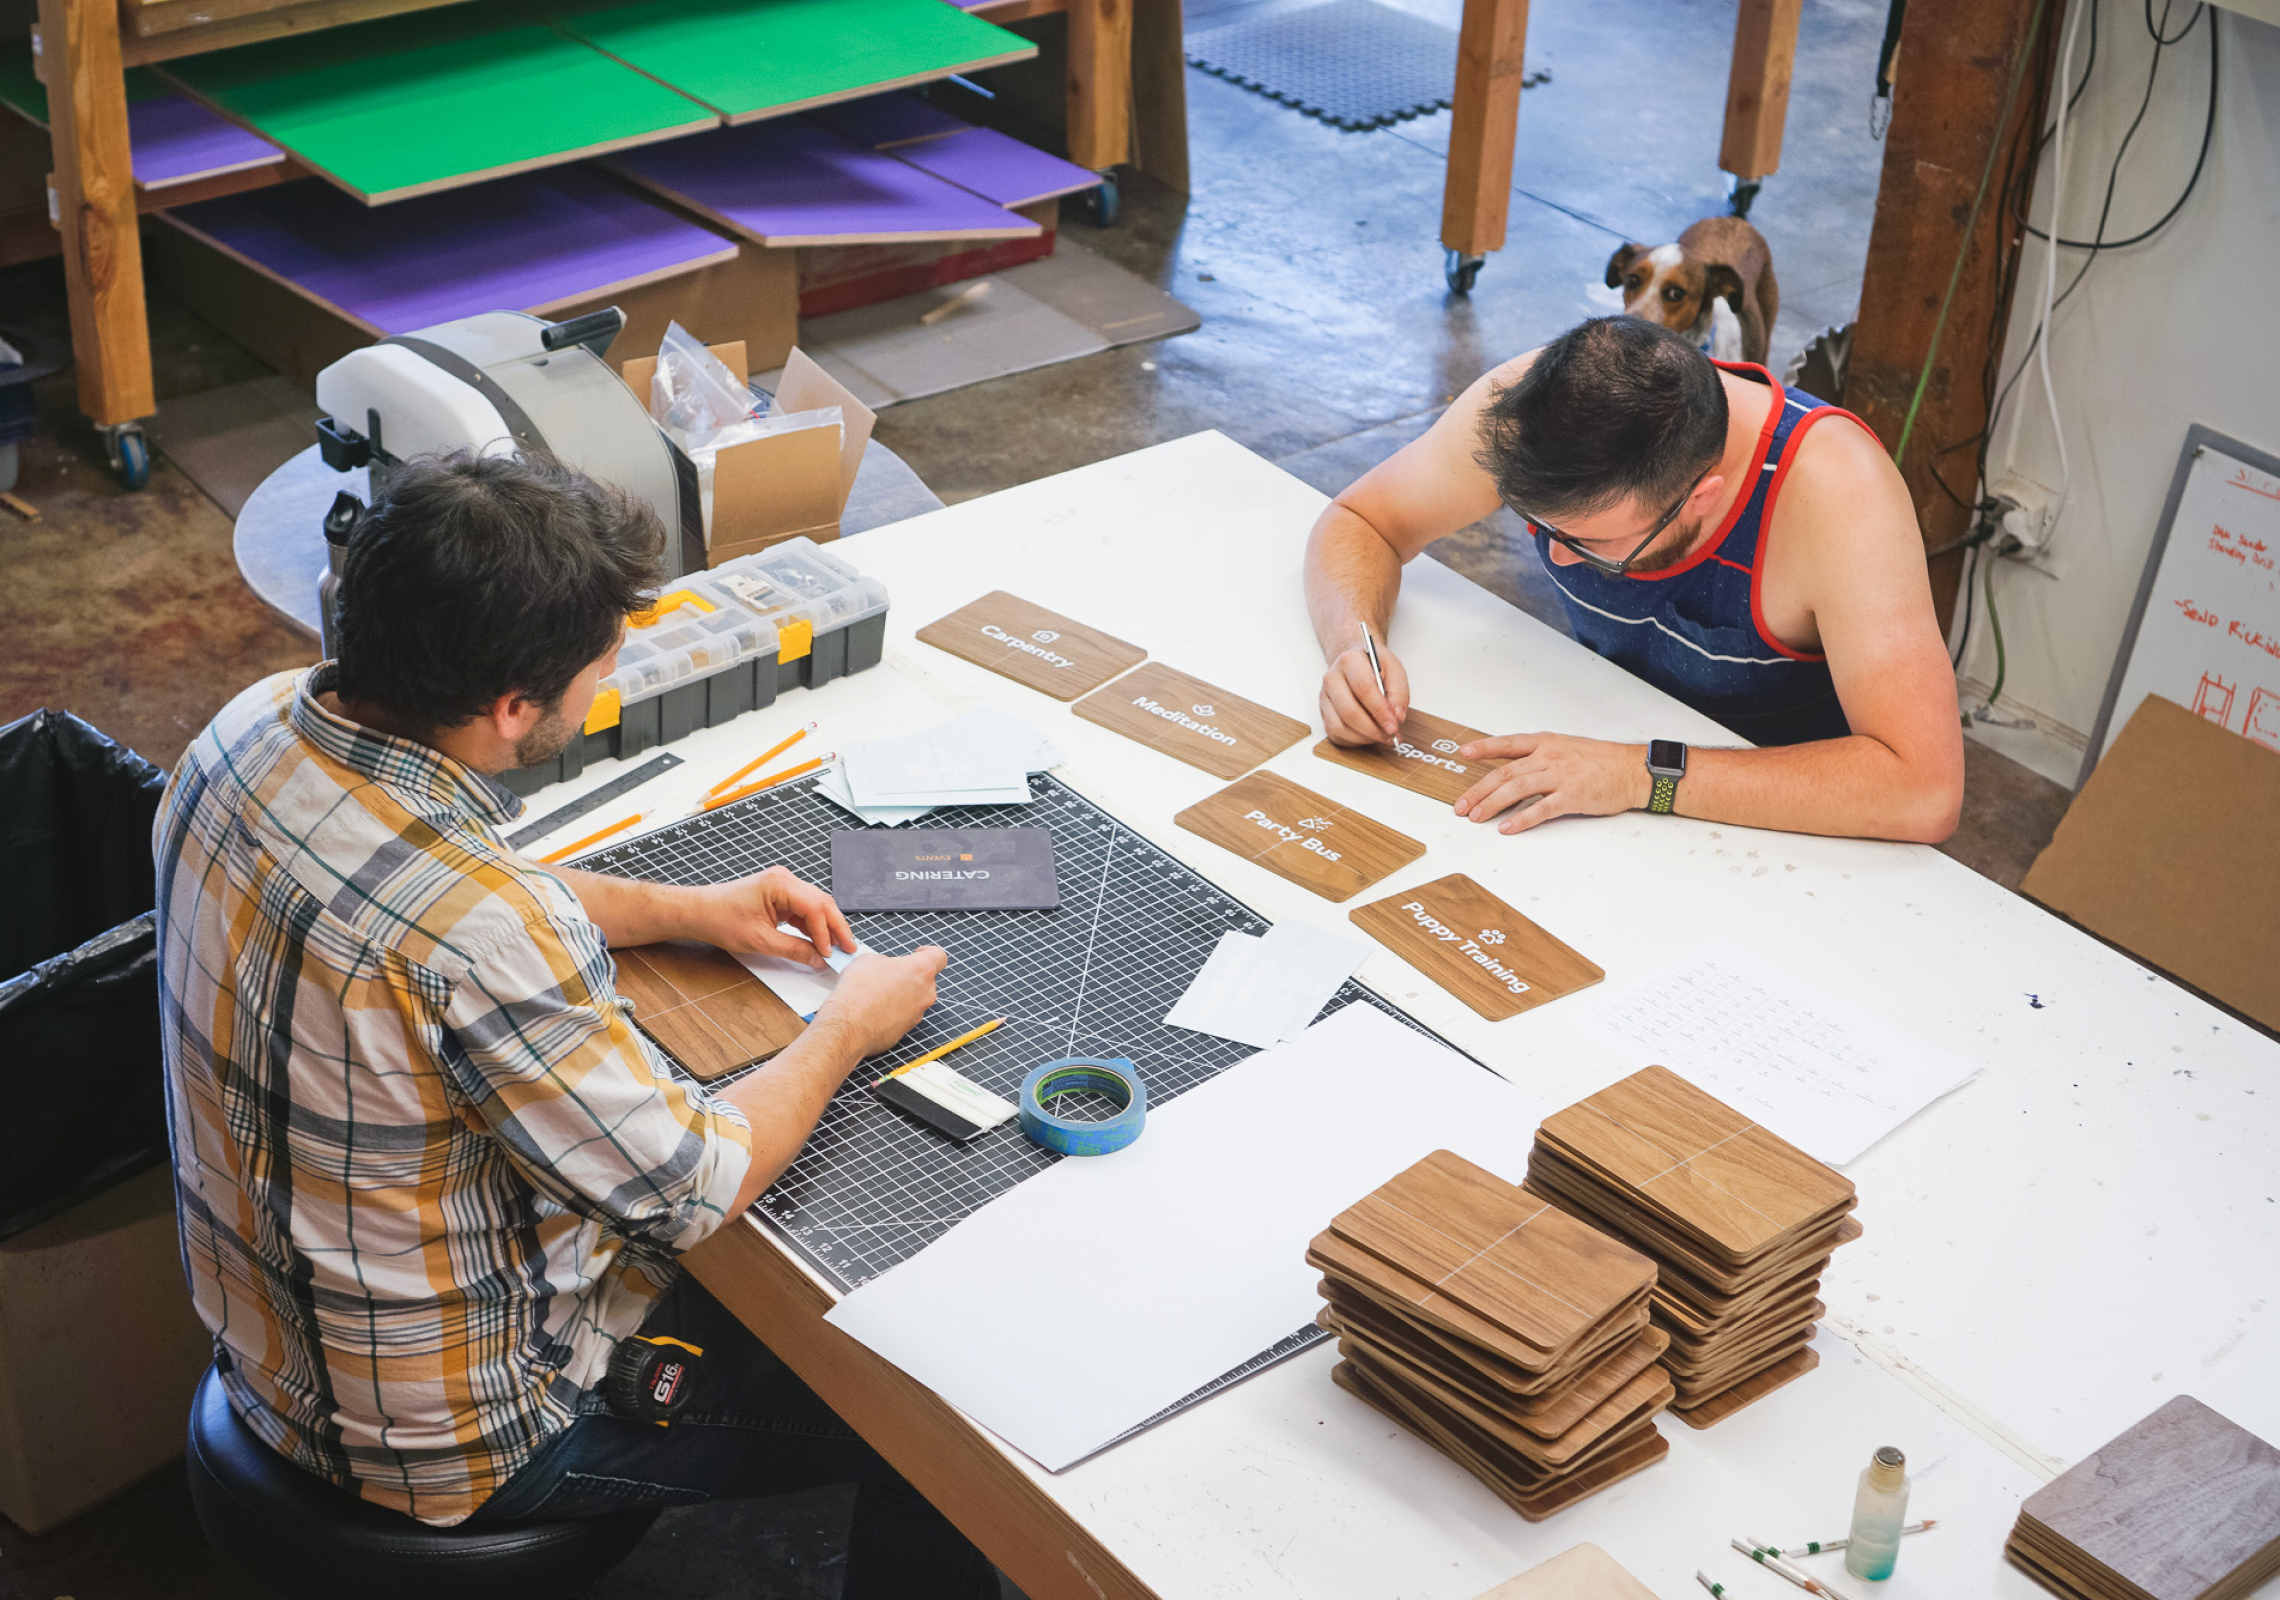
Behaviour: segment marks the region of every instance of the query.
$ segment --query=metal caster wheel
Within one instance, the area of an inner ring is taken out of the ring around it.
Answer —
[[[1086,203],[1088,219],[1094,226],[1104,228],[1115,225],[1120,211],[1120,195],[1118,183],[1113,171],[1100,173],[1100,184],[1087,195]]]
[[[1466,256],[1453,249],[1445,251],[1445,276],[1450,292],[1462,296],[1469,296],[1485,261],[1485,256]]]
[[[148,442],[141,423],[137,422],[101,428],[109,464],[124,488],[134,492],[145,488],[150,480],[151,462]]]
[[[1739,218],[1747,218],[1752,204],[1760,192],[1762,180],[1740,181],[1729,179],[1729,204],[1730,214]]]

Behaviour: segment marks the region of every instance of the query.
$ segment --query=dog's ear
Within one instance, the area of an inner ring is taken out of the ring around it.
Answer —
[[[1716,263],[1706,266],[1704,291],[1706,300],[1725,299],[1738,315],[1742,308],[1744,290],[1741,277],[1732,266],[1724,263]]]
[[[1644,247],[1634,243],[1626,243],[1613,253],[1606,266],[1605,283],[1608,288],[1619,288],[1630,264],[1644,252]]]

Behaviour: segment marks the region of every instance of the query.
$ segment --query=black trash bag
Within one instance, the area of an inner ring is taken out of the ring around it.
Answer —
[[[167,1150],[155,945],[154,866],[149,839],[166,774],[73,715],[43,710],[0,728],[0,1108],[0,1238],[6,1238],[157,1162]]]

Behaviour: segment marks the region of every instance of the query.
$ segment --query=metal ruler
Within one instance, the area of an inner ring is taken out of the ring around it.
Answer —
[[[683,764],[681,757],[665,752],[532,823],[506,836],[509,845],[519,849],[631,792],[671,769]]]

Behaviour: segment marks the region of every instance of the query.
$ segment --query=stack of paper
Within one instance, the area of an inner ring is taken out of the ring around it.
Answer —
[[[810,1020],[833,991],[839,974],[860,955],[872,953],[860,940],[853,954],[832,948],[824,952],[827,968],[821,972],[799,961],[757,953],[737,952],[736,960],[804,1020]],[[786,925],[780,931],[805,937],[807,930]]]
[[[1028,803],[1032,799],[1027,776],[1058,764],[1062,757],[1044,737],[1020,718],[983,708],[919,733],[849,746],[840,763],[819,781],[821,792],[868,823],[898,825],[915,819],[940,806]]]
[[[1165,1024],[1223,1037],[1261,1049],[1296,1038],[1305,1031],[1369,952],[1364,944],[1295,921],[1275,924],[1263,937],[1233,931],[1223,934],[1201,971],[1165,1018]]]

